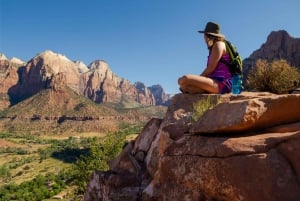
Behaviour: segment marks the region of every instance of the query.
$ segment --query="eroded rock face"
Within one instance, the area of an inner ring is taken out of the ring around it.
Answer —
[[[147,87],[141,82],[137,82],[132,85],[130,81],[120,77],[113,73],[106,62],[101,60],[97,60],[91,63],[88,68],[83,62],[79,61],[74,62],[68,59],[66,56],[48,50],[39,54],[26,63],[14,57],[10,62],[2,53],[0,56],[0,76],[2,79],[2,84],[0,87],[0,93],[2,92],[6,96],[10,96],[5,101],[9,102],[3,107],[6,108],[10,103],[13,105],[43,90],[48,88],[49,83],[53,82],[53,78],[56,77],[56,87],[60,84],[57,78],[63,74],[65,78],[61,84],[67,86],[79,94],[82,94],[97,103],[108,102],[117,103],[131,101],[131,102],[135,101],[143,105],[167,105],[169,98],[165,94],[162,88],[158,86]],[[9,98],[11,102],[8,101]]]
[[[278,201],[296,201],[300,200],[300,132],[300,117],[299,95],[284,95],[280,96],[267,93],[244,93],[240,96],[222,95],[195,95],[181,94],[174,96],[164,119],[153,119],[147,124],[142,132],[135,141],[130,143],[112,163],[108,172],[95,172],[86,189],[85,200],[112,200],[175,201],[205,201],[209,200],[220,201],[255,201],[259,200]],[[193,103],[208,97],[211,96],[211,101],[222,101],[217,106],[207,111],[195,122],[188,118],[193,111]]]
[[[77,92],[79,91],[79,71],[77,65],[64,56],[60,54],[55,53],[51,51],[46,51],[36,56],[23,66],[18,69],[19,76],[18,79],[18,83],[10,88],[9,94],[14,104],[25,99],[37,93],[42,90],[47,89],[48,85],[52,78],[58,74],[65,74],[68,78],[65,82],[72,89]]]
[[[18,67],[8,60],[7,60],[5,56],[2,56],[3,59],[0,59],[0,92],[1,96],[0,101],[0,110],[1,110],[10,106],[10,101],[8,95],[10,88],[18,83]]]
[[[267,40],[261,47],[261,48],[253,52],[250,56],[250,58],[257,59],[259,58],[264,59],[268,61],[273,61],[274,59],[275,58],[280,59],[284,58],[292,65],[296,66],[300,66],[300,40],[299,38],[295,38],[290,36],[287,31],[283,30],[279,30],[281,31],[272,31],[267,38]]]
[[[133,84],[128,80],[121,78],[111,71],[111,70],[106,62],[99,60],[92,62],[89,71],[81,75],[81,83],[84,95],[94,101],[98,103],[105,102],[120,102],[123,100],[130,99],[135,101],[144,105],[156,105],[156,98],[144,84],[140,82]]]
[[[17,84],[18,80],[18,72],[17,74],[18,67],[13,65],[10,61],[6,60],[0,60],[0,93],[7,94],[10,88],[16,84]]]
[[[261,45],[261,47],[253,52],[249,57],[244,59],[243,62],[243,67],[244,75],[246,78],[248,74],[250,70],[251,70],[258,59],[262,59],[267,61],[270,62],[276,60],[283,59],[287,61],[290,65],[295,66],[299,68],[300,66],[300,38],[295,38],[291,36],[290,36],[288,32],[284,30],[280,30],[278,31],[273,31],[269,34],[265,43]]]
[[[155,98],[156,100],[156,104],[159,105],[167,105],[170,103],[168,102],[170,98],[169,95],[166,94],[163,89],[162,86],[158,85],[154,85],[149,87],[148,88]]]

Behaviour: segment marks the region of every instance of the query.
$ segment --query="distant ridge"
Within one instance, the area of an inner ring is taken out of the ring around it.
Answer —
[[[141,107],[133,110],[119,110],[115,105],[103,104],[97,104],[66,86],[55,83],[56,78],[49,83],[48,88],[39,92],[17,104],[4,110],[0,113],[0,131],[18,132],[36,134],[44,134],[49,135],[53,134],[70,133],[93,132],[103,133],[112,132],[120,129],[120,125],[125,124],[139,124],[148,120],[154,117],[161,117],[165,112],[167,108],[161,108],[157,106],[153,106],[153,108],[145,108]],[[62,74],[57,75],[62,77]]]
[[[289,33],[287,31],[283,30],[278,30],[280,31],[272,31],[268,36],[266,42],[262,44],[260,48],[254,51],[249,57],[244,59],[243,61],[244,71],[245,75],[248,75],[249,71],[250,71],[257,60],[260,59],[266,60],[270,62],[271,61],[279,59],[283,59],[287,61],[290,65],[294,66],[300,69],[300,38],[291,37]]]
[[[8,62],[8,65],[13,65],[17,66],[17,81],[15,76],[14,79],[11,83],[15,83],[8,87],[7,91],[11,104],[15,104],[45,89],[48,81],[54,76],[59,73],[64,73],[66,77],[67,86],[97,103],[109,102],[116,103],[120,102],[124,96],[143,105],[166,105],[170,97],[166,94],[160,85],[155,85],[151,86],[151,90],[148,87],[138,88],[136,84],[129,83],[130,81],[120,77],[113,73],[106,62],[102,60],[96,60],[87,67],[83,62],[77,61],[72,61],[64,55],[47,50],[38,54],[26,63],[16,58],[8,60],[4,54],[0,54],[0,60]],[[155,90],[155,94],[150,91]],[[159,90],[153,88],[161,88]]]
[[[107,63],[100,60],[91,63],[89,67],[85,66],[82,62],[74,62],[69,60],[66,56],[55,53],[51,51],[46,51],[37,55],[25,64],[17,59],[9,60],[2,53],[0,61],[0,131],[7,132],[18,132],[36,134],[58,134],[65,133],[71,135],[74,133],[89,132],[106,133],[119,130],[122,125],[131,124],[141,124],[146,122],[152,118],[162,118],[166,111],[166,107],[155,105],[156,99],[150,90],[143,83],[136,84],[132,84],[126,79],[120,78],[111,71]],[[164,93],[162,89],[160,94]]]

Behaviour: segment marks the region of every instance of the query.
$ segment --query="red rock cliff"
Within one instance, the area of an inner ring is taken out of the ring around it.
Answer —
[[[244,93],[238,96],[224,95],[211,95],[211,101],[222,100],[213,109],[209,109],[196,121],[192,121],[190,115],[193,111],[193,103],[207,99],[207,95],[195,95],[181,94],[174,96],[164,119],[151,119],[136,140],[128,144],[120,155],[110,163],[110,171],[106,172],[95,171],[88,185],[84,197],[84,201],[103,200],[126,201],[132,200],[155,201],[285,201],[300,201],[300,150],[299,146],[300,140],[300,95],[276,95],[265,93]]]

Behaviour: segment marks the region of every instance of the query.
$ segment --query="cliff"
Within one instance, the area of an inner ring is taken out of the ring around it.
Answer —
[[[95,61],[90,65],[89,70],[81,75],[81,83],[83,90],[84,95],[97,103],[106,102],[120,102],[124,97],[135,101],[144,105],[156,105],[155,97],[153,95],[150,91],[143,83],[139,82],[139,84],[131,84],[129,80],[119,77],[114,73],[111,70],[106,62],[98,60],[99,61]]]
[[[256,60],[261,59],[266,60],[270,62],[274,60],[284,59],[285,60],[291,65],[300,68],[300,38],[297,38],[290,36],[288,32],[284,30],[281,30],[277,31],[272,31],[268,36],[266,42],[262,44],[260,48],[254,51],[249,57],[244,59],[243,62],[244,72],[246,76],[248,73],[252,68],[256,61]]]
[[[263,200],[274,201],[300,201],[300,150],[299,146],[300,140],[300,95],[296,94],[291,95],[277,95],[266,93],[244,93],[235,97],[230,94],[222,95],[200,95],[179,94],[173,97],[164,119],[154,119],[150,120],[138,137],[127,145],[124,149],[110,164],[110,170],[105,172],[95,171],[92,176],[86,189],[84,200],[89,201],[100,200],[129,201],[133,200],[152,201],[255,201]],[[210,102],[217,104],[212,108],[207,110],[198,120],[194,120],[194,112],[193,105],[202,101],[206,101],[209,97]]]
[[[5,110],[1,111],[0,116],[0,130],[3,132],[16,132],[36,134],[52,134],[92,132],[106,133],[116,131],[120,129],[120,125],[125,124],[135,124],[148,121],[152,117],[160,117],[166,112],[166,107],[153,106],[141,107],[129,110],[119,111],[109,104],[95,104],[90,100],[71,89],[67,85],[67,79],[65,73],[58,73],[50,76],[44,84],[45,89],[37,93],[17,104],[12,106]]]
[[[109,67],[108,63],[99,59],[86,66],[83,62],[77,61],[73,62],[63,55],[47,50],[37,55],[26,63],[16,58],[8,60],[4,54],[0,54],[0,79],[2,79],[3,83],[0,87],[0,91],[5,98],[0,99],[0,108],[6,108],[10,105],[16,104],[34,95],[43,90],[47,89],[47,83],[49,83],[53,76],[63,73],[66,77],[66,85],[77,93],[85,96],[97,103],[109,102],[112,103],[119,103],[125,100],[134,101],[142,105],[166,105],[169,98],[164,92],[162,88],[155,85],[150,88],[146,87],[141,81],[133,84],[129,81],[116,75]]]

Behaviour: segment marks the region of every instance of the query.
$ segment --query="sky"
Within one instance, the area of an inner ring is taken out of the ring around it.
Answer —
[[[138,81],[143,82],[147,87],[158,84],[162,86],[166,93],[171,94],[179,93],[177,81],[179,77],[185,74],[200,74],[206,66],[208,51],[203,38],[203,34],[199,34],[197,30],[204,30],[206,23],[210,21],[220,24],[222,33],[236,46],[242,58],[247,58],[254,51],[260,48],[272,31],[285,30],[293,37],[300,38],[300,0],[216,0],[212,1],[206,0],[0,0],[0,52],[10,59],[16,57],[26,62],[38,54],[47,50],[64,55],[72,61],[83,61],[87,66],[95,60],[105,60],[113,72],[120,77],[127,79],[133,83]]]

